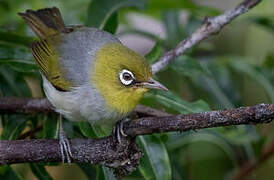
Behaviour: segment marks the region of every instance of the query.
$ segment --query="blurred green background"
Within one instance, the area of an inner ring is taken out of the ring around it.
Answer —
[[[120,38],[122,42],[134,50],[146,56],[149,63],[153,63],[166,51],[174,47],[178,42],[191,34],[194,30],[200,26],[205,16],[214,16],[234,7],[241,1],[237,0],[208,0],[204,1],[178,0],[81,0],[74,1],[57,0],[0,0],[0,97],[44,97],[41,87],[41,78],[35,65],[28,44],[35,39],[34,35],[17,13],[25,10],[56,6],[60,9],[66,24],[71,25],[83,24],[100,28],[115,34]],[[254,105],[260,103],[274,103],[274,0],[263,0],[263,2],[246,14],[242,15],[224,28],[217,36],[211,37],[207,40],[194,47],[161,72],[157,74],[156,78],[170,89],[169,93],[149,91],[141,103],[174,114],[183,113],[189,113]],[[267,125],[222,127],[202,130],[192,132],[170,133],[139,137],[138,142],[145,154],[137,171],[124,179],[172,179],[209,180],[232,179],[242,171],[242,165],[263,155],[266,149],[274,148],[272,144],[274,132],[272,123]],[[70,166],[57,163],[27,164],[4,166],[0,167],[0,179],[79,179],[113,179],[109,169],[99,166],[76,164]],[[1,139],[56,138],[56,126],[57,118],[53,115],[46,116],[42,115],[0,115],[0,129]],[[272,149],[269,158],[250,172],[246,179],[256,179],[265,180],[274,179],[274,159],[271,155],[274,151]],[[95,128],[86,123],[79,123],[65,122],[65,130],[70,137],[96,137],[105,135],[105,133],[91,133]]]

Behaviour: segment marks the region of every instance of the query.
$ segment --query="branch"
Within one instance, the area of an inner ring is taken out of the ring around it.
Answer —
[[[161,117],[150,117],[142,118],[130,121],[124,123],[124,131],[128,136],[122,139],[122,143],[118,143],[114,135],[98,139],[71,139],[70,142],[73,156],[72,158],[73,162],[80,162],[96,164],[101,164],[130,172],[135,167],[137,167],[141,153],[138,149],[135,143],[135,136],[156,133],[175,131],[186,131],[214,127],[247,124],[258,124],[271,122],[274,118],[274,104],[261,104],[249,107],[245,107],[229,110],[224,110],[198,113],[183,115],[172,115]],[[32,139],[34,140],[18,140],[10,141],[4,140],[0,141],[0,165],[28,162],[61,162],[61,155],[58,140]]]
[[[50,103],[47,99],[43,98],[0,98],[0,114],[29,114],[42,113],[46,113],[53,112]]]
[[[244,1],[233,9],[228,11],[224,12],[224,14],[211,18],[206,18],[203,23],[201,27],[196,30],[191,36],[186,39],[182,41],[173,49],[165,53],[157,62],[152,65],[152,70],[153,74],[157,73],[158,72],[164,68],[177,57],[181,55],[187,50],[199,43],[203,40],[214,34],[218,34],[226,24],[230,23],[231,21],[240,15],[248,11],[261,2],[261,0],[244,0]]]
[[[253,170],[254,170],[270,158],[274,153],[274,140],[271,144],[266,147],[256,161],[255,159],[249,161],[246,163],[240,168],[239,169],[237,173],[233,179],[234,180],[240,180],[244,179],[250,175]]]
[[[110,167],[115,168],[115,171],[118,176],[123,176],[136,169],[139,163],[139,159],[141,158],[142,154],[136,146],[134,138],[123,138],[121,143],[118,143],[114,135],[98,139],[69,139],[72,153],[72,158],[73,162],[96,164],[101,164]],[[29,140],[15,140],[11,141],[7,140],[0,140],[0,165],[29,162],[61,162],[61,152],[59,142],[59,140],[53,139],[33,139]]]
[[[55,113],[48,99],[44,98],[0,98],[0,114],[28,114],[47,113]],[[148,107],[142,105],[138,105],[135,109],[135,111],[138,115],[142,117],[153,116],[167,116],[168,114],[164,112]]]
[[[125,133],[131,136],[152,134],[153,133],[158,133],[174,131],[186,131],[207,128],[215,127],[236,125],[245,124],[250,124],[267,123],[271,122],[274,118],[274,104],[259,104],[259,105],[248,107],[243,107],[230,110],[211,111],[209,112],[196,113],[184,115],[176,115],[161,117],[151,117],[141,118],[137,120],[131,121],[124,124],[124,129]]]

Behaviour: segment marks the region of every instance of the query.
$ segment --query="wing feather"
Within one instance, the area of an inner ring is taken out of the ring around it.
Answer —
[[[66,91],[72,86],[72,83],[65,78],[58,62],[58,54],[53,50],[55,49],[48,44],[51,44],[46,41],[48,40],[40,40],[42,41],[32,43],[31,49],[36,63],[38,66],[40,70],[54,87],[59,90]]]

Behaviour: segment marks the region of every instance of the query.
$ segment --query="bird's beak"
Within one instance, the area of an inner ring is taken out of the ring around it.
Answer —
[[[157,81],[151,78],[150,77],[149,81],[145,82],[142,82],[138,83],[138,87],[141,87],[151,89],[157,89],[167,91],[169,90],[163,85]]]

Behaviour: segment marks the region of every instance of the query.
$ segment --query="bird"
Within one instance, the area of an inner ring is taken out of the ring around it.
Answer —
[[[152,78],[152,71],[150,65],[146,62],[145,58],[127,47],[115,36],[105,31],[96,28],[83,26],[84,25],[65,26],[61,13],[57,7],[34,10],[29,9],[22,13],[18,13],[37,36],[39,40],[31,43],[30,47],[36,64],[37,65],[43,80],[43,88],[46,96],[56,112],[60,114],[59,133],[59,141],[63,163],[67,160],[70,164],[72,155],[70,145],[62,126],[62,117],[72,121],[87,121],[92,124],[102,125],[117,123],[114,129],[118,129],[118,141],[120,138],[120,134],[124,136],[122,124],[116,122],[122,122],[133,110],[145,93],[150,89],[168,90],[165,86]]]

